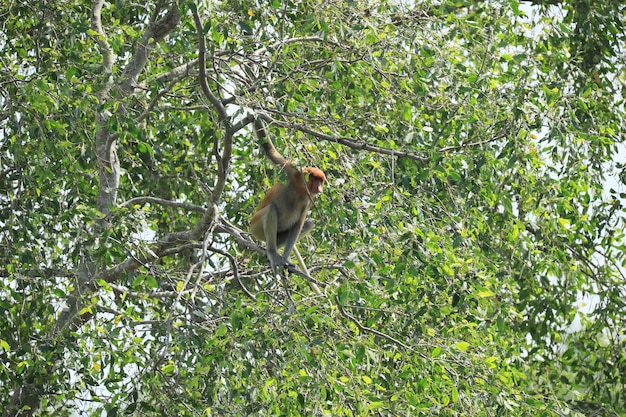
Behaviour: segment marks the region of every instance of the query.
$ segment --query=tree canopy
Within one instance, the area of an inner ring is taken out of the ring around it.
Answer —
[[[327,416],[503,416],[626,416],[626,369],[624,245],[624,88],[625,6],[620,0],[495,1],[201,1],[24,0],[3,2],[0,7],[0,404],[4,416],[56,415],[219,416],[244,415]],[[309,213],[317,227],[298,244],[312,275],[308,278],[295,266],[273,277],[262,245],[248,234],[249,219],[268,188],[285,176],[266,159],[253,133],[252,122],[260,116],[279,151],[299,166],[316,166],[325,172],[329,182]],[[309,289],[309,279],[321,287],[322,296]]]

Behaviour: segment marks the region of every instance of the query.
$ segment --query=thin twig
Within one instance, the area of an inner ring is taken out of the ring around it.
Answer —
[[[226,257],[229,261],[232,267],[233,275],[235,279],[246,296],[255,301],[257,301],[255,297],[245,286],[241,280],[239,276],[237,264],[236,260],[233,255],[227,252],[217,248],[211,247],[206,248],[212,252],[217,253],[221,255]]]
[[[190,211],[199,212],[203,213],[206,212],[206,208],[188,203],[180,202],[173,201],[155,197],[146,196],[142,196],[133,198],[122,203],[118,206],[121,208],[128,206],[148,204],[146,203],[155,204],[164,206],[180,208]]]
[[[357,141],[351,138],[333,136],[320,132],[314,130],[303,124],[287,121],[272,120],[272,123],[278,126],[296,130],[310,135],[319,139],[343,145],[353,149],[363,150],[385,155],[395,156],[401,158],[409,159],[417,161],[423,164],[426,164],[430,162],[430,158],[420,156],[413,153],[384,148],[372,145],[364,141]]]
[[[410,351],[414,351],[414,349],[395,338],[379,331],[363,325],[353,316],[346,312],[341,304],[337,295],[335,295],[335,301],[338,308],[341,314],[345,317],[352,321],[357,327],[360,331],[364,332],[371,333],[387,340]]]

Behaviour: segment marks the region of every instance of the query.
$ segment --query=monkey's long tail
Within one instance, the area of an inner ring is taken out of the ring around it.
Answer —
[[[292,251],[295,255],[298,261],[300,267],[307,277],[307,279],[311,288],[316,294],[317,295],[321,296],[323,295],[319,288],[312,279],[310,273],[305,264],[303,259],[300,254],[295,244],[292,250]]]

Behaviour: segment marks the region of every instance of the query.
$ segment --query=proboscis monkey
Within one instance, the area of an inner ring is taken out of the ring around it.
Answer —
[[[267,193],[252,218],[250,232],[258,239],[267,243],[267,254],[274,274],[278,266],[288,265],[290,253],[293,250],[303,271],[308,276],[310,285],[317,294],[322,295],[318,288],[311,280],[310,275],[295,245],[298,239],[312,230],[314,222],[306,217],[315,197],[322,192],[326,178],[323,172],[317,168],[308,167],[301,170],[285,159],[275,148],[273,144],[266,134],[262,121],[257,118],[254,123],[255,132],[268,158],[276,165],[284,168],[287,175],[287,184],[276,183]],[[279,246],[284,246],[283,256],[278,255]]]

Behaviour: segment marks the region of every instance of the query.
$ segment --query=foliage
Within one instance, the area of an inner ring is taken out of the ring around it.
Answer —
[[[279,1],[178,2],[161,0],[144,3],[31,0],[0,4],[0,94],[0,406],[6,415],[325,415],[342,416],[397,415],[492,416],[625,415],[624,261],[623,166],[616,162],[624,140],[623,86],[624,6],[620,1],[518,2],[363,2]],[[317,165],[330,181],[311,212],[317,229],[299,245],[324,296],[314,296],[301,274],[272,278],[262,250],[244,230],[264,190],[283,176],[264,160],[249,127],[258,114],[270,121],[268,131],[283,154],[301,165]]]

